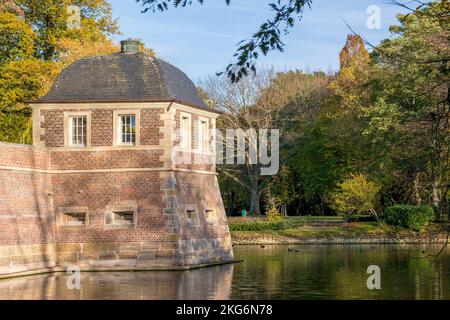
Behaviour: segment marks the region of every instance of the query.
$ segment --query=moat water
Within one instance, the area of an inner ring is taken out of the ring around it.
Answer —
[[[386,245],[295,245],[289,246],[238,246],[234,248],[236,258],[244,261],[240,263],[180,272],[108,272],[82,273],[80,290],[67,288],[68,275],[61,273],[40,275],[0,280],[0,299],[171,299],[373,299],[450,299],[450,249],[445,249],[437,259],[429,254],[436,254],[442,246]],[[367,267],[374,264],[381,268],[381,289],[369,290],[367,286]]]

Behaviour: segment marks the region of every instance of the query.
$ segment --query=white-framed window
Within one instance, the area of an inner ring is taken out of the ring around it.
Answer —
[[[79,147],[87,147],[87,115],[82,115],[80,116],[76,115],[74,116],[69,116],[69,142],[70,146]]]
[[[122,111],[116,110],[114,113],[115,122],[114,120],[114,140],[116,146],[133,146],[139,144],[139,111],[133,110],[126,110]]]
[[[199,118],[198,125],[198,137],[197,142],[198,146],[198,150],[202,152],[207,152],[209,149],[209,133],[208,120],[205,118]]]
[[[64,132],[65,146],[68,147],[81,148],[90,146],[90,127],[91,125],[90,112],[74,111],[76,112],[64,112]]]
[[[187,150],[191,149],[191,142],[192,138],[191,133],[191,116],[188,114],[183,113],[181,114],[180,125],[180,144],[181,148]]]
[[[121,144],[127,144],[134,145],[136,142],[136,116],[133,114],[128,114],[126,115],[119,115],[119,140]]]

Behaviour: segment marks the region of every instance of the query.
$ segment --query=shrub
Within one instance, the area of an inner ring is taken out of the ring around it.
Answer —
[[[284,225],[282,221],[257,221],[253,222],[246,222],[242,223],[232,224],[229,225],[230,231],[261,231],[276,230],[280,230],[284,229]]]
[[[281,204],[280,199],[276,196],[272,195],[272,194],[269,189],[265,196],[266,207],[268,220],[271,221],[281,221],[282,219],[281,213],[279,212],[278,208]]]
[[[272,208],[269,209],[267,213],[267,217],[269,221],[281,221],[282,219],[281,213],[279,212],[277,208],[272,207]]]
[[[373,215],[378,219],[375,209],[375,205],[376,197],[381,187],[377,183],[370,181],[362,174],[352,174],[350,178],[339,184],[337,189],[332,196],[332,207],[342,215],[349,216],[356,214],[362,215],[363,214],[368,214]]]
[[[422,230],[428,223],[435,219],[435,214],[434,209],[430,206],[423,205],[419,206],[407,205],[395,205],[385,209],[384,215],[384,219],[387,224],[393,225],[400,226],[418,231]]]

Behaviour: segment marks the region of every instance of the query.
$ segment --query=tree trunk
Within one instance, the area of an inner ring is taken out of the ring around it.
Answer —
[[[377,222],[379,222],[379,218],[377,213],[376,210],[372,209],[370,210],[371,212],[371,214],[375,216]]]
[[[415,201],[416,205],[421,205],[422,200],[421,199],[419,189],[420,183],[419,176],[419,172],[416,172],[414,182],[414,191]]]
[[[253,188],[252,189],[250,193],[250,213],[256,215],[260,215],[260,206],[259,204],[260,196],[257,189]]]
[[[287,207],[285,203],[284,202],[281,206],[281,212],[282,216],[287,216],[287,211],[286,207]]]
[[[250,196],[250,213],[255,215],[259,215],[261,214],[260,207],[260,198],[261,194],[259,191],[259,178],[258,166],[252,166],[250,170],[248,171],[251,185]]]
[[[439,208],[440,202],[440,198],[439,185],[440,179],[441,178],[437,177],[433,180],[432,185],[432,202],[434,207]]]

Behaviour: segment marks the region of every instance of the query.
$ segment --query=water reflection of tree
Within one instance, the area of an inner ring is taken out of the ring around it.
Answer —
[[[450,291],[450,285],[448,281],[444,281],[446,272],[450,269],[450,258],[448,254],[448,247],[446,246],[427,245],[427,246],[421,248],[411,260],[410,267],[414,275],[415,291],[415,299],[428,299],[441,300],[445,298],[445,293]]]

